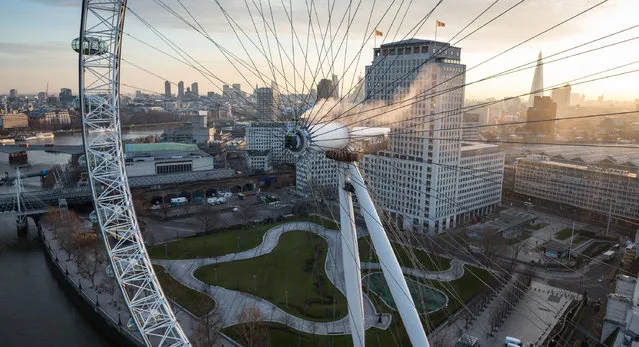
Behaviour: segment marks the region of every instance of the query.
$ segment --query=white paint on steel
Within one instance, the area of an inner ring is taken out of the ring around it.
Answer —
[[[119,91],[120,57],[126,0],[84,0],[80,33],[79,67],[80,89],[80,102],[83,119],[83,140],[94,204],[106,249],[127,305],[146,344],[150,346],[190,346],[189,342],[177,321],[155,275],[144,245],[136,217],[126,176],[119,115]],[[83,54],[84,39],[99,40],[108,48],[98,54]]]
[[[348,306],[348,315],[354,347],[363,347],[365,344],[363,299],[359,253],[351,192],[348,192],[345,188],[349,181],[348,176],[348,164],[344,163],[340,163],[342,169],[339,173],[339,184],[338,188],[339,192],[340,207],[340,227],[342,235],[341,239],[342,249],[342,257],[344,269],[345,289]]]
[[[374,205],[366,188],[364,181],[356,164],[352,163],[350,168],[351,178],[355,191],[356,195],[361,206],[363,216],[365,220],[373,245],[381,265],[383,274],[396,304],[406,330],[413,346],[428,347],[429,344],[407,284],[390,243]]]

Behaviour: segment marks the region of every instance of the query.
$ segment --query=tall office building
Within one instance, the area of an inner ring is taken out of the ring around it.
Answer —
[[[184,82],[182,81],[181,80],[178,84],[178,98],[183,98],[185,93],[184,86]]]
[[[333,81],[328,79],[321,79],[317,85],[317,97],[316,99],[317,101],[334,97],[333,94],[335,87],[334,89]]]
[[[191,93],[197,96],[199,96],[199,89],[198,84],[197,82],[193,82],[191,86]]]
[[[257,112],[257,119],[261,121],[276,121],[278,116],[278,96],[276,91],[272,88],[256,88],[255,91],[255,96],[257,100],[256,110]]]
[[[534,105],[534,100],[536,96],[543,96],[544,94],[543,90],[544,86],[543,77],[543,66],[542,55],[541,50],[538,55],[538,59],[533,78],[528,104],[530,106]]]
[[[555,121],[550,121],[556,119],[557,111],[557,104],[553,101],[551,97],[543,96],[544,97],[536,96],[534,100],[533,107],[528,108],[526,120],[528,123],[525,128],[533,135],[540,137],[548,137],[553,138],[555,133]]]
[[[366,67],[366,98],[374,102],[390,102],[414,96],[418,92],[432,89],[433,98],[419,99],[409,107],[404,108],[390,120],[370,125],[385,126],[387,122],[391,128],[388,149],[364,157],[360,164],[364,175],[382,208],[386,209],[399,227],[407,230],[426,231],[436,233],[444,231],[479,214],[489,213],[500,203],[501,180],[504,155],[496,146],[476,144],[462,146],[462,114],[459,109],[463,106],[464,88],[455,88],[463,85],[466,67],[460,63],[461,49],[442,42],[414,39],[385,44],[375,49],[372,65]],[[481,165],[497,169],[497,183],[475,182],[467,176],[472,169]],[[464,193],[468,200],[462,205],[459,200]],[[459,170],[462,160],[467,170]],[[464,146],[471,150],[465,151]]]
[[[9,97],[13,98],[18,97],[19,93],[18,95],[18,90],[16,89],[10,89]]]
[[[165,98],[167,98],[167,99],[171,97],[171,83],[169,81],[165,81],[164,86],[165,94]]]
[[[570,105],[571,93],[571,84],[567,84],[561,88],[553,89],[551,93],[552,100],[557,104],[557,110],[560,115],[567,110]]]
[[[335,98],[340,98],[339,77],[338,79],[338,76],[334,74],[332,76],[332,83],[334,88],[333,91],[332,96]]]

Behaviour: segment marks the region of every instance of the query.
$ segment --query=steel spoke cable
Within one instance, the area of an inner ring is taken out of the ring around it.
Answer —
[[[567,83],[573,85],[579,85],[611,78],[618,77],[639,71],[639,69],[632,70],[583,81],[579,80],[606,73],[632,65],[639,63],[639,60],[620,65],[615,67],[577,78],[545,88],[534,90],[528,93],[523,93],[518,95],[505,98],[501,100],[490,101],[478,104],[467,106],[463,106],[455,109],[432,113],[427,115],[421,115],[387,123],[382,125],[387,126],[399,123],[413,122],[437,115],[453,113],[452,114],[429,120],[421,125],[432,123],[436,121],[459,115],[460,111],[468,111],[478,109],[521,97],[559,88]],[[354,125],[358,123],[365,122],[388,113],[419,103],[420,101],[415,101],[407,105],[403,105],[391,110],[386,110],[373,116],[364,118],[342,126],[327,131],[323,133],[324,136],[329,133],[336,131],[340,129]]]
[[[146,45],[189,66],[199,72],[202,76],[219,89],[219,85],[212,81],[211,77],[225,84],[228,84],[219,78],[185,51],[183,50],[172,41],[162,34],[154,27],[129,7],[128,10],[130,12],[148,28],[185,60],[181,60],[147,43],[135,38],[137,41],[142,42]],[[186,61],[185,55],[201,67],[197,67],[191,63]],[[244,97],[240,96],[246,102],[254,106],[254,104]],[[128,36],[133,37],[132,35],[128,34]]]
[[[607,2],[609,0],[604,0],[596,4],[538,33],[495,55],[468,69],[466,69],[462,72],[428,89],[420,94],[424,94],[429,91],[443,84],[465,75],[468,72],[504,54],[513,50],[518,47],[559,27],[585,14]],[[490,23],[508,12],[526,0],[522,0],[489,21],[474,31],[468,34],[453,44],[454,45],[458,44],[458,43],[476,32]],[[435,58],[439,52],[436,52],[433,56],[424,62],[416,66],[412,71],[397,79],[391,83],[392,88],[396,87],[398,82],[406,78],[426,64],[431,59]],[[446,47],[446,51],[451,45],[444,45],[442,48]],[[383,89],[388,89],[388,86]],[[354,105],[351,109],[355,107]]]
[[[418,71],[430,61],[438,57],[438,54],[444,51],[447,51],[451,44],[452,39],[441,47],[427,59],[399,78],[395,79],[391,84],[392,88],[396,87],[402,81]],[[484,27],[515,8],[526,0],[520,0],[519,2],[512,6],[473,31],[454,43],[453,45],[457,44],[468,37],[472,35]],[[496,4],[493,3],[477,16],[465,27],[454,36],[455,37],[465,30],[469,26],[477,20],[491,8]],[[336,117],[338,119],[346,113],[363,104],[369,99],[369,94],[362,101],[357,103]],[[370,70],[373,70],[383,63],[390,54],[388,55],[382,55],[382,58],[378,62],[371,65]],[[387,74],[393,66],[397,59],[397,55],[392,55],[396,59],[391,62],[384,72],[384,74]],[[430,16],[441,3],[440,0],[435,6],[426,16],[428,19]],[[326,113],[329,114],[330,110]]]
[[[445,199],[449,200],[451,200],[447,198],[446,195],[438,192],[434,189],[430,189],[431,193],[433,191],[437,194],[441,196],[443,198],[439,198],[435,197],[436,199],[441,200]],[[472,271],[469,271],[481,281],[492,290],[495,290],[491,287],[480,278],[475,275]],[[543,322],[543,320],[535,312],[531,310],[537,317],[538,318]],[[535,326],[541,330],[544,330],[539,327],[539,326]],[[396,166],[397,169],[400,170],[402,169]],[[544,303],[540,303],[541,305],[546,304]],[[532,322],[530,323],[533,323],[532,320],[528,319]],[[453,203],[455,203],[454,200]],[[497,278],[496,275],[495,278]],[[496,290],[495,293],[497,293]],[[468,212],[471,210],[467,211]],[[525,291],[524,294],[525,296]],[[443,247],[442,249],[444,249]],[[532,297],[532,294],[531,295]],[[514,308],[514,305],[513,306]]]
[[[392,0],[392,1],[386,9],[380,18],[375,26],[376,29],[389,12],[392,7],[396,1],[397,0]],[[367,40],[362,41],[362,45],[361,45],[359,50],[358,55],[359,56],[363,50],[363,49],[368,41],[374,33],[375,32],[371,32],[366,39]],[[314,124],[309,120],[304,120],[304,126],[308,127],[309,125]],[[356,59],[353,59],[347,69],[348,71],[355,60]],[[315,84],[316,78],[314,78],[312,84],[313,85]],[[371,12],[369,16],[369,21],[372,14],[372,9]],[[338,79],[338,84],[341,80],[342,79]],[[373,6],[376,3],[374,2]],[[353,20],[354,22],[354,18],[353,16]],[[358,60],[359,62],[359,57]]]
[[[315,119],[310,119],[307,125],[311,125],[321,123],[324,118],[337,106],[337,104],[341,103],[347,94],[346,92],[343,97],[339,98],[339,102],[332,106],[319,120],[315,121]],[[440,0],[423,18],[424,23],[426,21],[443,1],[444,0]],[[394,24],[398,14],[401,8],[401,4],[394,16],[390,26],[389,26],[388,30],[392,30]],[[366,39],[363,43],[357,55],[361,54],[361,53],[365,45],[368,41],[373,33]],[[316,115],[320,115],[321,111],[325,104],[321,104],[320,108],[316,113]],[[375,27],[375,30],[377,30],[378,25],[387,13],[386,11]],[[394,62],[394,60],[387,68],[385,72],[388,72],[391,68]],[[337,84],[344,79],[345,75],[338,79]],[[354,87],[352,85],[348,92],[350,93]],[[382,45],[385,43],[385,37],[382,41]],[[406,34],[402,39],[403,41],[407,36]],[[386,55],[382,59],[382,61],[386,59]],[[336,86],[333,86],[333,90],[335,90]],[[351,64],[356,60],[354,58]],[[359,55],[357,60],[359,63]],[[377,63],[377,64],[381,64],[381,61]],[[391,5],[396,1],[394,0]],[[320,129],[323,127],[321,125]],[[372,68],[374,68],[375,64]],[[376,35],[375,31],[374,34]]]
[[[406,106],[410,106],[425,99],[444,95],[455,90],[461,89],[467,86],[488,80],[494,78],[496,78],[531,68],[535,66],[521,67],[532,63],[528,63],[515,68],[511,69],[471,82],[459,86],[455,86],[450,88],[424,97],[420,96],[402,100],[392,104],[401,104],[407,102],[411,102],[409,105],[403,105]],[[595,48],[553,60],[545,62],[545,65],[570,58],[597,51],[606,48],[633,41],[639,38],[639,36],[620,41],[600,47]],[[369,109],[352,114],[350,116],[359,114],[363,114],[375,111],[373,110],[388,108],[390,105],[385,105]],[[553,56],[576,48],[610,36],[610,34],[601,38],[577,46],[552,55]],[[391,112],[404,107],[398,107],[389,111],[381,111],[384,112]],[[518,96],[507,98],[508,99],[516,99]],[[420,99],[412,103],[412,99]],[[625,30],[615,33],[616,34],[629,29],[625,29]],[[639,26],[634,26],[631,28],[635,28]],[[527,95],[531,95],[534,93],[530,93]],[[550,89],[556,89],[551,87]],[[625,67],[626,65],[620,66]],[[497,102],[502,102],[501,100]]]

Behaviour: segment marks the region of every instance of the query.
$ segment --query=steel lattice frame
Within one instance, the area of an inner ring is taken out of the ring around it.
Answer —
[[[150,346],[190,346],[189,342],[177,321],[155,275],[144,245],[135,213],[126,175],[119,114],[119,83],[122,36],[127,0],[83,0],[79,56],[79,77],[80,99],[83,121],[83,139],[93,199],[106,249],[117,280],[132,316],[146,344]],[[95,42],[100,43],[100,50],[94,51],[85,48]]]

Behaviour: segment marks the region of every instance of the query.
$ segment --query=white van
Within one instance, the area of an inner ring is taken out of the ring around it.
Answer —
[[[179,197],[177,198],[171,198],[170,201],[171,205],[174,206],[179,206],[188,202],[188,199],[184,197]]]

